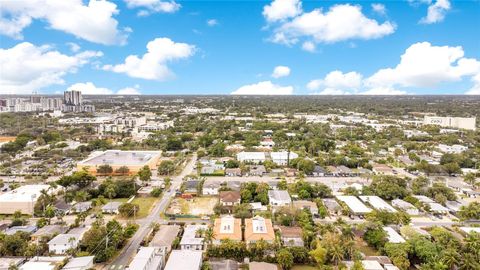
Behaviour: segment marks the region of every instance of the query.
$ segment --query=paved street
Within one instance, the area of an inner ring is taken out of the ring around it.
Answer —
[[[128,264],[137,251],[140,246],[141,241],[146,237],[150,230],[150,224],[157,222],[161,222],[160,215],[167,207],[170,201],[175,195],[175,190],[180,187],[183,178],[192,172],[197,160],[196,153],[184,168],[180,175],[172,178],[171,186],[169,190],[164,192],[161,199],[147,217],[143,219],[137,220],[137,222],[140,226],[137,232],[122,250],[120,254],[116,258],[106,269],[114,270],[115,269],[124,269]]]

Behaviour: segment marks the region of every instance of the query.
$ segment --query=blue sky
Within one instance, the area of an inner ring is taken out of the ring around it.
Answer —
[[[187,1],[167,2],[163,0],[88,1],[72,0],[69,7],[51,2],[44,10],[32,4],[19,8],[23,4],[10,0],[0,0],[3,4],[0,22],[0,94],[26,94],[35,90],[41,93],[58,93],[70,88],[80,88],[84,93],[201,94],[480,94],[480,1],[421,0],[397,1],[312,1],[288,0],[262,1]],[[125,66],[125,59],[130,55],[137,59]],[[151,56],[143,57],[147,52],[147,44],[151,44]],[[31,0],[43,7],[45,0]],[[274,75],[274,68],[281,66]]]

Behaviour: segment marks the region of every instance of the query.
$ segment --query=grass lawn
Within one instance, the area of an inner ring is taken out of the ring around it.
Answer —
[[[135,197],[137,198],[133,199],[132,203],[139,205],[139,210],[137,214],[136,212],[136,218],[143,218],[147,216],[155,203],[158,202],[159,198],[153,197]],[[121,198],[117,199],[113,199],[112,201],[124,202],[128,202],[128,198]]]
[[[292,270],[316,270],[319,268],[313,267],[315,266],[303,265],[296,265],[292,267]]]
[[[357,250],[358,250],[367,256],[377,256],[381,254],[375,249],[369,246],[368,245],[363,239],[355,237],[355,246]]]

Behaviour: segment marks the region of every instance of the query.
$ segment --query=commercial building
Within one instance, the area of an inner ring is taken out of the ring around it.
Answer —
[[[128,168],[131,175],[136,174],[141,168],[145,166],[149,166],[151,170],[156,169],[158,161],[161,156],[161,151],[130,151],[112,150],[108,150],[95,156],[85,159],[87,160],[82,161],[77,164],[77,169],[80,170],[85,169],[96,176],[98,167],[103,165],[107,165],[111,166],[114,172],[119,168],[124,166]]]
[[[0,214],[12,214],[16,211],[21,211],[22,214],[32,215],[34,208],[36,202],[40,196],[42,190],[47,190],[51,187],[48,185],[26,185],[0,195]]]
[[[423,123],[425,125],[438,125],[442,127],[455,128],[471,130],[475,130],[476,128],[476,118],[474,117],[470,118],[452,117],[447,117],[429,116],[425,116]]]
[[[164,270],[177,270],[181,269],[196,270],[200,270],[202,263],[202,251],[182,250],[172,250],[167,263]]]

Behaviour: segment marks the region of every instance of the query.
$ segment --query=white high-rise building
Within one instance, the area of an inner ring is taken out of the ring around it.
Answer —
[[[64,91],[64,101],[65,105],[76,106],[82,105],[82,96],[81,91],[75,90]]]

